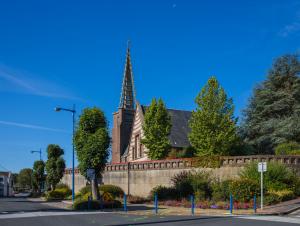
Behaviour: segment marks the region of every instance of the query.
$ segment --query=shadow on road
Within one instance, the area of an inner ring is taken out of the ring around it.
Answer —
[[[193,217],[182,219],[183,218],[179,219],[161,220],[145,222],[132,223],[116,224],[106,225],[108,226],[112,226],[116,225],[120,226],[137,225],[147,225],[158,224],[173,223],[182,222],[182,225],[185,225],[184,222],[188,222],[202,220],[222,219],[226,219],[224,218],[226,217],[220,217],[215,216],[217,217]],[[228,218],[227,216],[226,218],[227,220]]]

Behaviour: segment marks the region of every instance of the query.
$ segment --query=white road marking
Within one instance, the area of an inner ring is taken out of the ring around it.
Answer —
[[[255,220],[267,221],[280,222],[291,223],[300,224],[300,219],[292,217],[273,216],[240,216],[236,218],[246,219]]]
[[[35,217],[52,216],[59,216],[76,215],[95,214],[100,214],[109,213],[107,212],[99,212],[101,211],[94,212],[96,211],[90,212],[85,211],[83,212],[73,212],[69,211],[71,212],[37,212],[19,213],[7,214],[1,215],[0,213],[0,219],[5,219],[22,218]]]

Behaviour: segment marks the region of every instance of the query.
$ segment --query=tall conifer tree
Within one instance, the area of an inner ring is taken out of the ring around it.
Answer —
[[[267,79],[256,87],[252,97],[246,110],[245,109],[244,121],[242,125],[242,132],[245,142],[253,146],[257,154],[269,154],[274,152],[274,148],[279,144],[292,141],[296,142],[300,142],[300,68],[300,63],[297,55],[286,55],[276,59],[271,70],[269,71]]]

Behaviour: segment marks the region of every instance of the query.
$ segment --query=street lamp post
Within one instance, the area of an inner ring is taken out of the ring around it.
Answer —
[[[42,159],[41,154],[42,156],[42,150],[41,149],[38,151],[31,150],[31,153],[39,153],[40,157],[40,162]]]
[[[74,141],[75,125],[75,117],[76,109],[75,111],[75,106],[74,104],[72,109],[63,108],[59,107],[56,107],[55,110],[56,112],[63,111],[71,112],[72,114],[72,121],[73,125],[72,140],[73,138],[72,145],[72,150],[73,148],[72,155],[72,201],[74,205],[75,195],[75,170],[74,163],[75,159],[74,150]]]

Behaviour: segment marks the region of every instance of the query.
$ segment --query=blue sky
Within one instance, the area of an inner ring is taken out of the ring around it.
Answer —
[[[71,115],[66,112],[54,112],[54,106],[71,107],[74,102],[79,112],[85,107],[97,106],[104,110],[112,127],[112,114],[117,108],[120,94],[127,40],[131,40],[131,51],[137,98],[142,104],[148,104],[153,97],[162,97],[169,108],[193,110],[195,108],[194,98],[211,75],[215,75],[226,90],[229,96],[233,97],[236,108],[236,115],[240,116],[254,85],[263,80],[274,59],[282,54],[300,52],[300,1],[291,0],[281,1],[221,1],[163,0],[135,1],[131,0],[83,1],[20,1],[1,1],[0,15],[0,170],[7,169],[16,172],[25,167],[32,167],[34,160],[38,159],[38,155],[29,153],[42,147],[44,160],[46,158],[45,149],[49,143],[56,143],[64,148],[67,165],[71,166],[71,130],[72,126]]]

